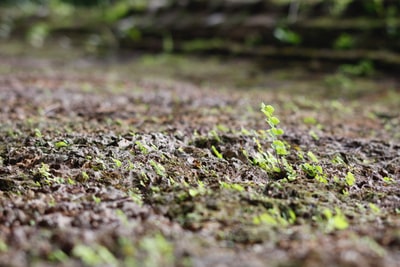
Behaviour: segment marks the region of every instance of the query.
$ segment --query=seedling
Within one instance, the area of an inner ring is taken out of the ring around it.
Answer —
[[[310,136],[315,140],[319,140],[319,136],[317,134],[314,130],[310,130],[309,133]]]
[[[212,145],[211,148],[213,152],[219,159],[223,159],[223,155],[218,151],[214,145]]]
[[[369,207],[374,214],[379,214],[381,210],[380,209],[378,206],[373,203],[369,203]]]
[[[146,256],[142,265],[143,266],[174,266],[174,259],[175,261],[174,252],[174,248],[173,244],[166,239],[162,234],[157,234],[151,237],[147,236],[140,241],[139,246],[140,250],[142,250]]]
[[[88,246],[81,244],[79,244],[74,247],[72,251],[72,255],[80,259],[85,265],[90,266],[97,266],[101,265],[116,266],[118,265],[118,262],[114,255],[105,247],[100,245]]]
[[[51,177],[50,168],[48,164],[42,163],[41,167],[38,168],[38,173],[44,178],[50,179],[49,178]]]
[[[383,181],[387,184],[394,184],[395,182],[395,180],[393,178],[389,177],[383,177]]]
[[[149,152],[147,147],[138,140],[138,141],[135,142],[136,146],[137,145],[139,149],[142,153],[142,154],[147,155]]]
[[[327,184],[327,181],[326,176],[323,172],[323,170],[321,166],[307,163],[305,163],[301,165],[302,170],[305,172],[306,176],[310,178],[314,178],[318,181],[322,183]]]
[[[153,160],[150,160],[150,164],[153,168],[156,173],[160,176],[165,176],[165,168],[160,164]]]
[[[230,184],[232,183],[227,183],[225,182],[221,181],[219,182],[221,187],[222,188],[235,191],[241,192],[245,190],[245,188],[239,184],[234,183]]]
[[[112,159],[114,162],[116,167],[119,168],[122,166],[122,162],[119,160],[114,158]]]
[[[50,261],[57,262],[64,262],[68,260],[68,255],[66,253],[59,249],[56,249],[49,254],[48,258]]]
[[[277,138],[285,133],[284,132],[282,128],[277,127],[280,122],[280,121],[277,117],[273,116],[273,114],[275,110],[271,105],[265,105],[263,102],[261,105],[261,110],[264,114],[266,117],[266,121],[269,125],[270,127],[271,128],[267,131],[270,136],[272,140],[272,147],[279,158],[281,156],[285,156],[289,154],[284,143]]]
[[[41,129],[36,128],[34,130],[35,134],[35,138],[36,137],[40,139],[44,137],[43,136],[40,130]]]
[[[89,174],[88,176],[87,172],[83,171],[81,172],[82,180],[85,181],[89,180]]]
[[[323,209],[321,215],[320,219],[319,217],[318,219],[323,227],[324,227],[326,232],[328,233],[332,232],[336,230],[343,230],[348,228],[349,224],[346,218],[346,217],[340,209],[336,207],[335,210],[335,214],[328,208]]]
[[[281,226],[285,227],[289,225],[294,223],[296,220],[296,215],[294,211],[290,209],[289,209],[287,214],[283,213],[279,208],[275,207],[274,207],[261,214],[254,217],[253,220],[253,224],[258,225],[263,224],[271,226]]]
[[[93,201],[97,204],[101,203],[101,198],[97,197],[94,195],[92,195],[92,197]]]
[[[350,172],[348,172],[345,178],[346,183],[348,186],[352,186],[354,185],[356,180],[355,179],[354,175]]]
[[[222,141],[217,132],[214,128],[213,130],[210,131],[211,136],[218,142],[222,142]]]
[[[316,163],[320,162],[319,161],[315,154],[310,151],[306,153],[308,154],[307,155],[312,162]]]
[[[266,117],[266,121],[270,128],[266,131],[272,141],[271,147],[273,150],[273,155],[269,152],[266,153],[261,151],[263,150],[257,140],[256,142],[260,153],[254,158],[254,163],[260,166],[264,169],[270,172],[276,178],[294,177],[294,170],[286,160],[285,158],[289,153],[284,142],[279,140],[279,136],[284,134],[284,130],[278,127],[280,120],[273,114],[275,110],[271,105],[265,105],[263,102],[261,105],[261,110]]]
[[[55,142],[55,144],[54,144],[56,148],[68,147],[69,145],[68,141],[64,140],[60,140],[62,141]]]
[[[205,195],[207,193],[207,189],[205,187],[203,182],[199,181],[198,183],[198,187],[196,188],[190,188],[188,192],[191,197],[196,197],[198,195]]]

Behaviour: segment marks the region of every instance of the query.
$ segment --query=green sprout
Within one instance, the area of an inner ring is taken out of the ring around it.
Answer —
[[[87,173],[88,172],[83,171],[81,172],[82,180],[85,181],[89,180],[90,177],[89,176]]]
[[[139,150],[143,153],[141,154],[147,155],[149,152],[148,148],[141,142],[139,140],[134,143],[138,146]]]
[[[348,186],[352,186],[354,185],[356,180],[354,176],[351,172],[348,172],[345,178],[346,183]]]
[[[222,188],[235,191],[241,192],[245,190],[245,189],[242,185],[235,183],[228,183],[221,181],[219,183],[221,188]]]
[[[101,198],[97,197],[94,195],[92,195],[92,200],[97,204],[101,203]]]
[[[277,117],[273,116],[273,114],[275,110],[271,105],[265,105],[263,102],[261,105],[261,110],[264,114],[266,117],[266,122],[269,124],[270,128],[267,132],[269,132],[268,133],[272,139],[272,145],[271,145],[275,152],[278,156],[285,156],[289,154],[284,143],[277,138],[285,133],[284,132],[282,128],[277,127],[280,122],[280,121]]]
[[[197,188],[189,188],[188,192],[191,197],[195,197],[199,195],[204,195],[208,193],[207,189],[202,181],[198,181],[198,185]]]
[[[122,166],[122,162],[119,160],[114,158],[112,159],[114,162],[116,167],[119,168]]]
[[[68,255],[66,253],[59,249],[55,249],[57,250],[51,252],[48,256],[48,259],[53,262],[66,262],[68,259]]]
[[[325,222],[323,223],[327,232],[331,232],[335,230],[343,230],[348,228],[349,224],[347,220],[345,215],[343,213],[339,208],[335,208],[335,216],[330,209],[326,208],[322,211],[322,213],[325,218]]]
[[[85,265],[90,266],[108,265],[109,266],[117,266],[117,260],[113,254],[105,247],[97,244],[93,246],[89,246],[81,244],[78,244],[73,248],[72,253],[73,256],[81,260]]]
[[[381,210],[380,209],[378,206],[373,203],[369,203],[369,207],[373,213],[378,214],[379,214]]]
[[[40,138],[38,139],[43,138],[43,134],[41,133],[40,129],[36,128],[34,129],[35,135],[35,137]]]
[[[56,148],[68,147],[69,145],[68,141],[64,140],[59,141],[55,142],[55,144],[54,144]]]
[[[385,176],[387,177],[383,177],[383,181],[387,184],[394,184],[395,182],[395,180],[393,178],[389,177]]]
[[[212,145],[211,148],[213,152],[219,159],[223,159],[223,155],[218,151],[214,145]]]
[[[266,105],[262,102],[261,107],[262,112],[266,117],[266,121],[270,128],[266,131],[272,141],[271,146],[273,153],[268,152],[266,153],[262,151],[262,148],[257,139],[256,141],[259,152],[254,158],[253,163],[268,171],[279,178],[283,178],[287,177],[294,178],[295,174],[294,170],[291,165],[287,162],[285,157],[290,153],[287,149],[287,145],[283,141],[279,140],[279,137],[284,134],[283,129],[279,128],[278,125],[280,121],[274,114],[275,109],[270,105]]]
[[[165,174],[166,170],[165,170],[164,166],[163,166],[159,163],[153,160],[150,160],[150,164],[153,168],[156,173],[160,176],[165,176]]]
[[[50,168],[48,164],[42,163],[41,167],[38,168],[38,173],[44,178],[50,179],[49,178],[51,177]]]
[[[161,234],[156,234],[153,236],[147,236],[142,239],[139,243],[139,249],[144,253],[145,257],[142,265],[145,266],[173,266],[175,261],[174,252],[174,248],[173,244],[169,241]]]
[[[323,168],[319,165],[305,163],[301,165],[302,170],[304,171],[307,177],[316,179],[318,181],[322,183],[327,184],[328,183],[325,173],[323,172]]]

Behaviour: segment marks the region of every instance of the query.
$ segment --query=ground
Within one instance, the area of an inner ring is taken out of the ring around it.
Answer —
[[[316,72],[315,63],[283,64],[279,67],[266,59],[261,64],[242,59],[169,55],[124,55],[105,59],[94,58],[78,51],[49,48],[34,50],[12,43],[0,51],[0,123],[0,266],[308,266],[400,266],[400,93],[398,80],[378,71],[369,77],[355,77],[337,68]],[[259,110],[262,102],[275,108],[274,114],[281,122],[276,126],[285,130],[283,135],[271,136],[266,116]],[[280,156],[271,144],[282,140],[289,154]],[[273,171],[273,164],[281,169],[280,173]]]

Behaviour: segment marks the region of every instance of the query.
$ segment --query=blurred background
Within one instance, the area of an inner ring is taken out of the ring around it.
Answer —
[[[0,40],[4,42],[15,40],[25,42],[33,47],[42,47],[49,43],[56,44],[62,48],[81,47],[89,53],[104,55],[115,54],[119,51],[225,55],[239,57],[249,57],[261,61],[267,58],[275,60],[277,64],[285,64],[289,61],[305,62],[307,67],[314,69],[323,69],[326,64],[350,63],[345,71],[355,75],[368,75],[377,67],[395,72],[400,63],[400,1],[396,0],[231,0],[0,0]]]

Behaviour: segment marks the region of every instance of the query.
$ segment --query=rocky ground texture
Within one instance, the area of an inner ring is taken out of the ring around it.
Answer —
[[[22,51],[1,52],[0,75],[0,266],[197,266],[400,266],[400,108],[399,81],[378,73],[371,77],[351,77],[339,72],[309,73],[300,66],[287,66],[284,70],[265,65],[261,69],[243,60],[209,58],[205,59],[166,55],[124,57],[123,61],[109,61],[86,59],[80,54],[47,51],[21,56]],[[285,143],[290,155],[284,156],[275,155],[268,132],[269,127],[260,109],[261,102],[272,105],[285,133],[278,138]],[[277,177],[268,167],[273,160],[285,161],[292,171],[291,177]]]

